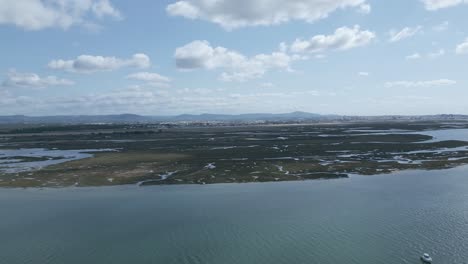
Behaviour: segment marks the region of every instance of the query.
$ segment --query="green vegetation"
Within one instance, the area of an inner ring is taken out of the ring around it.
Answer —
[[[25,155],[5,156],[0,155],[0,187],[30,187],[95,186],[129,184],[151,185],[156,184],[198,184],[285,181],[342,178],[350,174],[373,175],[408,169],[444,169],[468,163],[468,142],[460,141],[426,142],[432,137],[414,132],[455,127],[468,129],[468,124],[427,123],[360,123],[340,124],[236,126],[212,126],[198,127],[169,125],[89,125],[7,128],[0,129],[0,149],[26,149],[87,150],[93,157],[69,161],[32,170],[6,171],[5,167],[18,161],[25,162],[58,161],[65,157],[33,157]],[[106,149],[105,153],[92,150]]]

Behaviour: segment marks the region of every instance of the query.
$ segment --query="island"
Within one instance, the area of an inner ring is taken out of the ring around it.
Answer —
[[[468,130],[468,122],[447,120],[439,121],[393,121],[341,120],[337,121],[273,123],[269,122],[256,122],[236,123],[228,122],[122,123],[74,124],[27,124],[17,125],[5,124],[0,127],[0,187],[35,187],[104,186],[133,184],[140,185],[199,184],[297,181],[317,179],[334,179],[345,178],[351,175],[369,175],[386,174],[400,170],[438,170],[468,164],[468,138],[451,138],[449,133]],[[434,133],[443,135],[446,131],[449,136],[438,138]]]

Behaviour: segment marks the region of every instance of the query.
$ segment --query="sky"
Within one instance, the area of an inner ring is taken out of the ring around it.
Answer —
[[[302,111],[322,114],[365,115],[468,114],[468,0],[254,0],[0,0],[0,115],[63,115],[131,113],[145,115],[275,113]]]

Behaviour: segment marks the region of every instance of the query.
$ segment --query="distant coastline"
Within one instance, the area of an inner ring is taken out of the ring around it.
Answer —
[[[232,115],[218,114],[206,114],[192,115],[186,114],[170,116],[146,115],[127,114],[105,115],[67,115],[45,116],[34,116],[18,115],[0,116],[0,125],[11,124],[107,124],[114,123],[118,124],[141,123],[159,123],[163,122],[174,123],[195,123],[200,122],[223,123],[232,123],[236,124],[243,123],[288,123],[297,122],[301,123],[314,122],[378,122],[401,121],[453,121],[457,120],[464,121],[468,121],[468,115],[451,114],[429,115],[386,115],[376,116],[330,115],[325,115],[303,112],[293,112],[291,113],[276,114],[266,113],[256,113]]]

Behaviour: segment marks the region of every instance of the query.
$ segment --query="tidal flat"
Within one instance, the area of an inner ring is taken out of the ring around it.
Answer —
[[[387,174],[395,171],[417,169],[427,170],[451,168],[468,163],[468,122],[414,122],[406,123],[394,122],[380,123],[363,122],[357,123],[254,125],[232,125],[122,124],[39,126],[0,126],[0,187],[41,187],[102,186],[136,184],[141,185],[239,183],[345,178],[352,174],[366,175]]]

